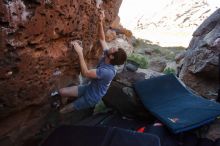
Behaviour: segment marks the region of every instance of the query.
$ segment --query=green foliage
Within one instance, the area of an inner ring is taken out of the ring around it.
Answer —
[[[180,46],[168,47],[162,47],[157,44],[153,44],[152,42],[148,40],[140,39],[139,38],[134,41],[133,45],[136,50],[139,49],[148,48],[152,49],[154,54],[152,55],[154,56],[149,56],[149,59],[157,57],[162,57],[166,59],[167,60],[174,61],[175,59],[176,54],[177,54],[184,50],[185,48]]]
[[[165,74],[175,74],[175,69],[169,67],[167,68],[162,72]]]
[[[160,48],[155,48],[154,51],[155,53],[160,54],[161,54],[161,52]]]
[[[100,101],[96,104],[93,112],[94,114],[102,112],[106,110],[107,109],[103,101],[102,100]]]
[[[145,45],[152,44],[152,42],[151,41],[138,38],[139,39],[137,39],[133,42],[133,46],[138,49],[139,48],[143,48],[147,46]]]
[[[140,65],[139,66],[139,67],[145,69],[147,68],[148,64],[148,60],[146,56],[139,54],[133,53],[128,56],[128,60],[130,60],[135,62]]]

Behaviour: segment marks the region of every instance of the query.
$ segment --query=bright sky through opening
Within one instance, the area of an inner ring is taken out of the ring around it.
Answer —
[[[137,20],[144,16],[144,18],[149,18],[154,15],[152,14],[159,13],[157,12],[162,13],[162,9],[168,4],[172,2],[172,1],[176,3],[185,1],[186,3],[192,1],[190,0],[123,0],[122,4],[120,8],[119,15],[121,19],[121,24],[126,28],[132,31],[134,36],[138,38],[141,38],[153,41],[154,42],[159,42],[160,45],[165,46],[183,46],[187,47],[190,40],[191,40],[192,34],[195,30],[191,30],[183,31],[178,34],[179,32],[172,31],[172,32],[165,31],[161,30],[154,30],[156,29],[150,30],[146,30],[140,31],[134,30],[137,25]],[[213,11],[220,7],[220,0],[206,0],[213,9]]]

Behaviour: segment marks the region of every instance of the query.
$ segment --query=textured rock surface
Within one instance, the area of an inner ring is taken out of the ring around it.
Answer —
[[[116,38],[116,39],[110,42],[107,42],[107,43],[109,47],[114,47],[123,48],[126,52],[127,54],[131,54],[132,53],[134,49],[132,45],[125,39],[127,38]]]
[[[106,106],[109,107],[113,108],[126,117],[128,117],[136,119],[144,119],[147,121],[145,122],[150,122],[153,117],[149,113],[144,107],[140,100],[135,93],[134,89],[129,87],[126,87],[126,85],[113,81],[107,93],[103,98],[103,100]]]
[[[191,41],[187,51],[185,55],[184,61],[182,69],[180,73],[180,77],[185,83],[187,85],[193,89],[201,95],[205,97],[210,98],[216,99],[217,97],[217,91],[219,87],[219,81],[218,83],[219,75],[218,68],[219,64],[218,63],[219,47],[220,47],[217,42],[220,37],[220,9],[219,9],[213,13],[209,18],[204,21],[194,33]]]
[[[150,69],[140,69],[140,68],[135,72],[140,73],[144,73],[145,75],[145,79],[147,79],[160,76],[165,74],[158,72],[157,72]]]
[[[134,49],[132,45],[132,41],[131,43],[132,37],[132,33],[131,31],[126,29],[127,28],[123,28],[123,27],[120,23],[120,18],[118,15],[112,23],[110,27],[111,28],[107,30],[106,35],[106,39],[108,43],[107,43],[109,47],[118,47],[123,48],[126,52],[128,54],[132,53]]]
[[[117,36],[115,31],[114,31],[110,29],[108,31],[107,29],[106,36],[106,41],[110,42],[111,41],[115,39],[116,39]]]
[[[158,60],[160,59],[152,59],[149,64],[149,68],[152,70],[159,72],[163,72],[166,66],[166,60],[162,59]]]
[[[156,77],[157,77],[165,74],[154,71],[150,69],[143,69],[137,68],[139,69],[135,72],[127,71],[129,70],[125,69],[121,72],[117,74],[114,80],[126,86],[131,87],[132,87],[135,82],[140,81],[142,80],[151,78]]]
[[[167,62],[166,66],[164,70],[168,69],[169,68],[174,69],[176,73],[177,71],[177,66],[176,62]]]
[[[139,68],[136,72],[132,72],[127,70],[124,68],[124,70],[116,75],[116,76],[109,89],[107,93],[104,97],[103,100],[106,105],[111,107],[115,109],[124,115],[131,117],[141,118],[146,120],[146,122],[150,122],[152,120],[152,116],[148,113],[150,112],[146,110],[141,102],[140,98],[137,96],[134,90],[133,85],[135,83],[142,80],[157,77],[165,74],[163,74],[149,69],[141,69]]]
[[[98,27],[97,23],[98,19],[98,10],[95,1],[87,0],[34,0],[30,1],[18,0],[0,0],[0,88],[0,139],[7,139],[11,143],[21,141],[26,138],[34,134],[43,122],[43,119],[47,114],[49,107],[48,99],[50,92],[58,88],[63,87],[71,83],[75,84],[78,83],[79,65],[78,58],[75,52],[69,48],[68,43],[71,40],[81,40],[84,48],[84,53],[89,63],[100,56],[101,50],[97,41],[97,37]],[[108,28],[117,15],[122,0],[103,1],[102,7],[105,11],[106,18],[105,23],[106,28]],[[22,134],[23,139],[19,139]],[[27,135],[27,129],[30,131]]]

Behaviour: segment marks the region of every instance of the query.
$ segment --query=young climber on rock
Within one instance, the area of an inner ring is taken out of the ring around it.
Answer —
[[[108,47],[105,40],[105,36],[103,28],[103,23],[105,16],[104,17],[104,12],[102,12],[99,17],[99,39],[104,52],[102,57],[100,60],[96,69],[88,69],[87,65],[84,59],[83,52],[83,48],[76,42],[71,42],[71,46],[74,47],[75,50],[79,57],[79,60],[81,69],[81,73],[83,76],[91,79],[91,82],[87,85],[82,85],[67,87],[61,89],[57,92],[62,96],[60,97],[75,97],[76,100],[69,104],[63,107],[60,111],[60,113],[67,113],[75,110],[79,110],[88,108],[93,107],[97,104],[106,93],[109,87],[111,82],[115,76],[116,72],[115,65],[123,65],[127,58],[126,52],[121,48],[108,48]]]

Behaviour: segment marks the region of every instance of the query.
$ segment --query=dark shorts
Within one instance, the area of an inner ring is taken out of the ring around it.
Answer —
[[[89,85],[87,84],[85,85],[79,85],[78,88],[78,97],[79,97],[83,96],[86,91],[87,90]]]
[[[78,99],[75,100],[72,104],[73,104],[73,108],[76,110],[84,109],[89,108],[93,107],[92,106],[88,101],[84,95],[86,91],[87,90],[89,85],[88,84],[86,85],[79,85],[78,88]]]

